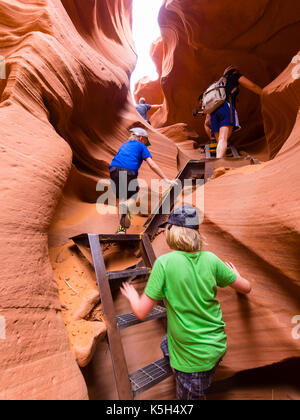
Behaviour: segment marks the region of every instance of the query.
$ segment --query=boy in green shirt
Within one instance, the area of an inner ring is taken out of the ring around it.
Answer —
[[[185,205],[171,213],[167,222],[166,237],[169,247],[175,251],[164,255],[157,259],[143,295],[140,297],[133,286],[124,283],[121,292],[130,302],[134,312],[139,319],[145,319],[159,300],[165,299],[168,323],[168,335],[162,339],[162,347],[165,356],[169,357],[171,366],[175,371],[177,398],[181,400],[198,400],[205,399],[205,393],[211,384],[217,366],[226,352],[227,342],[220,304],[216,298],[218,286],[222,288],[229,286],[244,294],[250,293],[251,289],[250,283],[240,275],[232,264],[225,264],[213,253],[202,251],[203,240],[199,232],[199,221],[196,209],[189,205]]]

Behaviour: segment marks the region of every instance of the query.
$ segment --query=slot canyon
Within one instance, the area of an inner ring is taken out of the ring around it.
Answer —
[[[247,77],[264,89],[261,98],[242,87],[237,105],[242,127],[231,139],[243,156],[251,155],[258,163],[235,169],[220,168],[204,186],[204,220],[199,229],[206,239],[205,249],[213,252],[224,261],[232,261],[252,284],[252,293],[244,298],[229,288],[218,291],[228,337],[228,351],[219,368],[208,396],[211,400],[296,400],[300,399],[300,272],[300,114],[300,11],[296,0],[253,0],[247,3],[228,0],[164,0],[158,16],[162,36],[152,44],[151,52],[160,78],[155,82],[143,77],[135,86],[134,99],[144,96],[150,104],[164,103],[161,108],[150,114],[151,126],[137,113],[130,90],[130,78],[138,59],[132,33],[132,0],[0,0],[0,63],[6,63],[0,79],[0,147],[1,165],[0,226],[1,244],[0,305],[0,400],[118,400],[95,271],[89,262],[69,238],[82,234],[113,234],[118,226],[118,215],[114,210],[101,215],[96,204],[100,194],[99,187],[109,179],[109,164],[134,125],[148,129],[153,158],[169,179],[174,179],[189,161],[202,158],[202,149],[209,141],[204,129],[204,118],[191,115],[200,95],[230,65],[234,65]],[[165,327],[161,319],[120,331],[128,368],[132,372],[162,357],[160,342]],[[140,262],[140,255],[130,249],[114,245],[103,248],[107,271],[123,270]],[[172,376],[137,397],[141,400],[176,400],[175,383]],[[142,234],[149,213],[134,215],[128,234]],[[156,234],[151,244],[157,257],[170,251],[162,234]],[[113,292],[116,313],[130,313],[129,305],[117,288]],[[150,185],[153,174],[147,164],[143,165],[138,176]],[[137,288],[142,292],[146,279],[136,281]]]

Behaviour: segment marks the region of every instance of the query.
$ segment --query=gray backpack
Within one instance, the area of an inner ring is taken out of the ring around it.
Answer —
[[[227,98],[226,91],[227,78],[223,76],[220,80],[214,83],[205,91],[203,95],[201,108],[202,112],[206,114],[210,114],[225,103]]]

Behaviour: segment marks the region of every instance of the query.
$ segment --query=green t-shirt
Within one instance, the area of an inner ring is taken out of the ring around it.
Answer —
[[[231,270],[215,255],[209,252],[188,253],[179,251],[174,251],[158,258],[154,264],[152,273],[145,289],[146,295],[155,300],[165,300],[168,323],[168,343],[171,366],[177,370],[188,373],[208,371],[212,369],[227,350],[227,337],[224,330],[225,325],[219,303],[216,298],[218,286],[223,288],[233,283],[238,276]]]

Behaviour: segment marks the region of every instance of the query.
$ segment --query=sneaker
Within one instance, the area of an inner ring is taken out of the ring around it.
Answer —
[[[127,215],[122,215],[120,222],[120,225],[124,227],[126,229],[128,229],[131,225],[131,219],[130,215],[126,214]]]
[[[116,230],[116,234],[126,234],[126,228],[121,225],[120,225],[117,231]]]
[[[128,229],[131,225],[131,218],[132,218],[130,214],[128,206],[125,204],[120,205],[122,206],[124,210],[125,211],[121,213],[125,213],[127,214],[122,214],[120,221],[120,225],[126,229]]]

